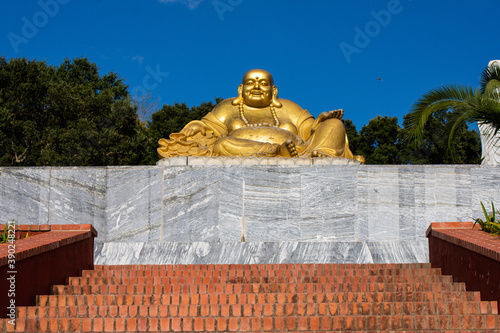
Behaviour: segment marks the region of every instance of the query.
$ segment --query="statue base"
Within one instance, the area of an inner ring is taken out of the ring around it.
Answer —
[[[185,161],[186,165],[154,166],[64,167],[0,168],[0,210],[3,220],[23,224],[91,224],[98,232],[95,242],[95,264],[197,264],[292,263],[405,263],[428,262],[428,248],[425,233],[431,222],[470,221],[483,215],[480,203],[500,202],[500,167],[472,165],[395,165],[391,166],[353,165],[356,161],[341,159],[248,159],[186,158],[170,158],[168,163]],[[347,162],[352,165],[282,165],[291,162],[331,163]],[[252,164],[229,165],[231,161]],[[222,162],[226,165],[208,165]],[[205,164],[193,165],[196,161]]]
[[[178,156],[176,157],[164,158],[158,161],[155,165],[162,166],[255,166],[259,165],[268,166],[299,166],[322,165],[361,165],[362,163],[356,160],[340,157],[293,158],[285,157],[216,157],[194,156]]]

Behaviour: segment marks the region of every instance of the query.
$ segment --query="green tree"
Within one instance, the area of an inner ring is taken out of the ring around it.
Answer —
[[[431,116],[443,111],[449,113],[446,117],[447,123],[445,135],[448,140],[448,150],[450,151],[452,158],[457,159],[460,155],[456,152],[457,148],[457,144],[455,138],[466,123],[484,123],[492,125],[492,134],[496,134],[500,129],[500,69],[498,65],[493,65],[486,68],[483,72],[480,88],[473,88],[461,85],[448,85],[432,90],[421,97],[413,106],[406,119],[408,131],[407,134],[408,139],[415,140],[417,144],[421,143],[425,135],[425,128],[427,123]]]
[[[469,129],[467,124],[463,123],[456,127],[454,145],[454,155],[451,155],[452,151],[448,149],[448,142],[451,114],[443,110],[431,114],[426,123],[421,141],[409,140],[404,140],[403,154],[405,155],[404,159],[413,164],[477,164],[481,162],[481,148],[480,139],[477,131]],[[403,124],[404,129],[401,137],[406,138],[411,130],[407,115],[406,114]]]
[[[367,164],[447,164],[451,163],[464,164],[475,164],[480,163],[480,142],[478,132],[469,129],[465,123],[457,129],[456,152],[457,157],[454,161],[448,153],[446,132],[448,114],[443,111],[430,116],[425,129],[424,140],[418,144],[404,140],[407,132],[408,123],[406,115],[403,123],[404,129],[399,126],[397,117],[378,116],[370,120],[368,124],[362,127],[359,134],[350,120],[344,120],[351,150],[354,154],[365,156]]]
[[[109,73],[101,76],[96,65],[85,58],[66,60],[57,67],[48,65],[42,61],[31,61],[24,58],[11,59],[7,61],[4,57],[0,57],[0,133],[0,166],[88,165],[115,165],[138,164],[144,159],[144,147],[148,139],[144,129],[140,126],[134,106],[129,99],[127,87],[115,73]]]
[[[397,117],[377,116],[369,121],[367,125],[363,126],[359,133],[360,134],[358,147],[356,153],[365,156],[366,162],[368,164],[405,164],[406,162],[401,153],[403,149],[403,144],[400,138],[401,127],[399,126]]]
[[[352,120],[348,119],[344,119],[342,120],[343,122],[345,127],[347,138],[348,136],[349,147],[351,151],[354,155],[361,155],[361,152],[358,151],[360,136]]]

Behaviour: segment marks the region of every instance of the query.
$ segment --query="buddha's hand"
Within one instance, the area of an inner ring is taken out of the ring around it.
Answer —
[[[323,112],[317,117],[312,126],[312,131],[316,130],[319,125],[320,124],[324,121],[332,118],[341,119],[343,116],[343,109],[339,109],[335,110]]]
[[[187,137],[190,137],[195,135],[198,133],[200,133],[205,136],[206,134],[206,130],[204,126],[198,123],[192,123],[187,125],[179,132],[183,134]]]

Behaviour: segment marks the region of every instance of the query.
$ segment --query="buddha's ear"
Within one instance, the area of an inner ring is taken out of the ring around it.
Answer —
[[[238,97],[235,98],[232,102],[233,105],[238,105],[243,102],[242,89],[243,91],[243,84],[240,84],[238,90]]]
[[[282,107],[282,103],[278,101],[278,90],[276,86],[274,84],[272,88],[273,89],[273,93],[272,104],[273,106],[278,108]]]

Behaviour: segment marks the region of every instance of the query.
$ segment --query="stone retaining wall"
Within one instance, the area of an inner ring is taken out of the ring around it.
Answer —
[[[92,224],[98,232],[95,248],[95,264],[164,264],[226,263],[421,262],[428,262],[428,247],[424,232],[432,221],[469,221],[482,215],[479,202],[495,201],[500,206],[500,167],[468,165],[424,166],[392,166],[336,165],[325,160],[321,165],[285,165],[268,159],[232,164],[214,165],[215,159],[208,159],[200,165],[191,165],[187,162],[182,165],[111,167],[92,167],[0,168],[0,217],[7,221],[14,219],[17,224]]]

